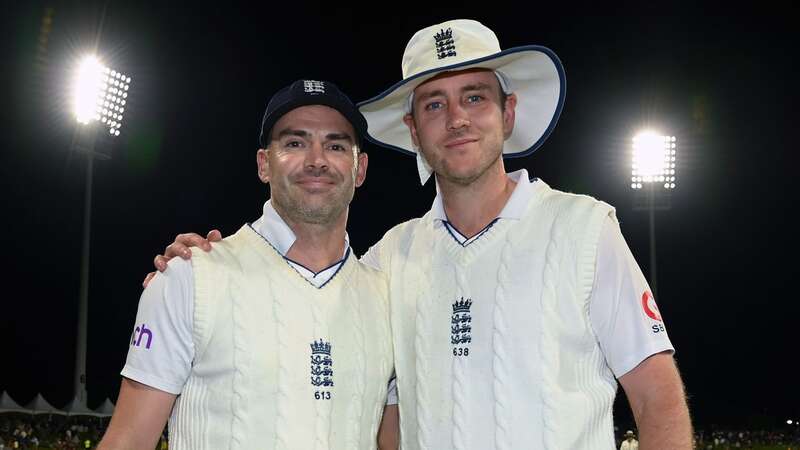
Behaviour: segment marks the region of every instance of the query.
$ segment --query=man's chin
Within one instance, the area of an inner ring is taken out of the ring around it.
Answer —
[[[309,223],[329,223],[335,221],[347,207],[347,205],[341,205],[342,201],[337,195],[314,195],[313,198],[306,197],[298,209],[302,211],[304,216],[309,220]]]
[[[463,168],[445,167],[440,171],[436,171],[437,175],[451,182],[462,185],[468,185],[475,181],[481,173],[473,168]]]
[[[308,209],[301,210],[302,221],[309,224],[322,225],[334,224],[340,217],[345,208],[341,209],[328,204],[318,208]]]

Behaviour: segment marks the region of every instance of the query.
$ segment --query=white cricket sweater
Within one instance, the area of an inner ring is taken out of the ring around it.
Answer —
[[[532,197],[521,221],[497,221],[475,242],[463,247],[447,233],[446,227],[435,228],[430,213],[391,229],[380,243],[380,266],[391,273],[390,284],[392,326],[399,399],[402,448],[407,449],[614,449],[612,409],[617,383],[607,364],[589,322],[588,301],[594,280],[597,245],[603,222],[614,215],[612,207],[589,197],[567,194],[552,189],[542,182]]]
[[[337,274],[320,289],[312,285],[293,269],[269,243],[248,226],[244,226],[234,235],[215,245],[211,253],[197,252],[192,259],[195,281],[193,338],[196,351],[191,374],[177,402],[170,420],[170,447],[177,449],[374,449],[392,365],[392,353],[385,278],[349,256]]]

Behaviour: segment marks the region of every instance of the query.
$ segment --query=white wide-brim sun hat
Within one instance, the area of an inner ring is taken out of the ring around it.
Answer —
[[[357,105],[368,122],[368,139],[377,144],[412,155],[417,153],[407,127],[403,121],[410,97],[417,86],[443,72],[482,68],[496,71],[504,90],[517,96],[515,125],[511,136],[506,140],[503,151],[505,157],[525,156],[539,148],[554,128],[563,107],[566,84],[563,66],[554,52],[545,47],[534,45],[522,46],[501,50],[495,33],[478,21],[461,19],[449,21],[422,29],[413,36],[406,46],[402,64],[403,79],[377,96]]]

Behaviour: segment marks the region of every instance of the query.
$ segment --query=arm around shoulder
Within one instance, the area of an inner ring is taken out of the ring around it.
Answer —
[[[148,386],[129,379],[123,378],[117,403],[109,426],[99,445],[97,450],[120,450],[154,448],[166,424],[177,396]]]

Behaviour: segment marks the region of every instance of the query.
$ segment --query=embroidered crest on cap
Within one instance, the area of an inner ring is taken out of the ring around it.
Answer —
[[[435,34],[435,43],[438,59],[443,59],[447,57],[456,56],[454,41],[452,35],[452,29],[448,28],[447,30],[440,30],[440,32]]]
[[[312,80],[303,80],[304,88],[305,93],[325,93],[325,87],[324,82],[320,81]]]

